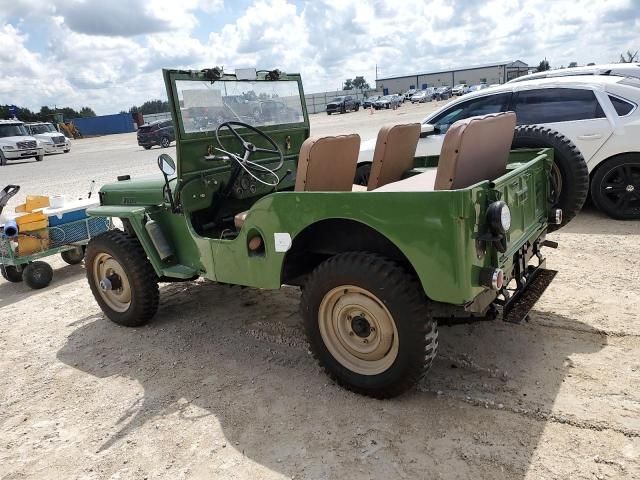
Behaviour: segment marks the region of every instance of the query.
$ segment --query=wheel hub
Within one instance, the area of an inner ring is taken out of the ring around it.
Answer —
[[[633,192],[634,192],[635,188],[634,185],[629,184],[629,185],[626,186],[626,191],[630,193]]]
[[[358,316],[353,317],[351,321],[351,327],[353,331],[358,337],[363,338],[369,337],[372,331],[371,325],[365,317],[360,315],[356,315]]]
[[[99,294],[108,306],[113,310],[117,312],[125,312],[131,305],[132,293],[128,277],[122,265],[116,259],[106,252],[97,254],[91,267],[95,284],[97,284]]]

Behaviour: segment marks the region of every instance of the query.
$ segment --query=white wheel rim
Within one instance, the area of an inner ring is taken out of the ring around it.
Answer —
[[[333,288],[325,295],[319,307],[318,318],[320,334],[326,347],[334,358],[347,369],[362,375],[377,375],[389,369],[397,358],[399,347],[399,339],[395,321],[386,306],[372,293],[362,288],[350,285]]]
[[[112,256],[107,253],[100,253],[95,257],[92,268],[94,281],[100,295],[106,304],[113,310],[117,312],[122,313],[128,310],[131,304],[131,290],[129,280],[122,266]],[[103,279],[110,277],[116,275],[119,279],[120,284],[116,289],[106,290],[101,288],[100,284]]]

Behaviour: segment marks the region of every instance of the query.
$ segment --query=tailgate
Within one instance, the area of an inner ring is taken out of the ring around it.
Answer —
[[[524,244],[535,234],[546,228],[550,206],[549,202],[550,188],[549,176],[553,158],[553,149],[544,149],[538,151],[533,159],[529,153],[529,161],[525,163],[513,162],[509,163],[508,172],[494,182],[493,191],[497,196],[496,200],[503,200],[508,206],[511,213],[511,226],[506,235],[507,249],[502,256],[509,257]]]

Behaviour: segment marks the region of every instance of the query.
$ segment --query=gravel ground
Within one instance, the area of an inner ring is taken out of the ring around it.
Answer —
[[[286,478],[309,479],[635,479],[640,478],[640,331],[637,314],[640,308],[640,222],[615,222],[588,208],[568,226],[550,236],[560,247],[548,252],[548,266],[561,272],[534,308],[528,323],[518,326],[497,321],[440,328],[440,355],[418,390],[388,402],[367,399],[341,389],[329,381],[312,360],[300,327],[299,294],[295,289],[260,291],[219,285],[205,281],[161,286],[161,308],[154,322],[144,328],[127,329],[106,321],[89,292],[82,266],[67,266],[58,257],[50,260],[56,274],[50,288],[38,291],[0,281],[0,479],[79,479]],[[154,173],[157,148],[147,152],[136,146],[133,134],[75,141],[71,154],[47,157],[43,163],[11,164],[0,169],[1,183],[21,183],[20,197],[28,193],[62,193],[73,197],[86,191],[90,178],[101,184],[124,172],[136,175]],[[405,106],[398,111],[312,117],[312,133],[359,132],[364,140],[374,137],[381,122],[419,120],[433,105]]]

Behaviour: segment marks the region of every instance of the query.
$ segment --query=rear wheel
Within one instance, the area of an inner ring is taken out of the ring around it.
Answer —
[[[39,155],[35,157],[34,157],[37,162],[42,162],[44,159],[44,154],[40,154],[42,155]]]
[[[399,395],[411,388],[422,378],[431,365],[437,351],[437,325],[429,313],[428,300],[414,276],[409,274],[398,264],[378,255],[358,252],[350,252],[334,256],[319,265],[311,274],[303,290],[301,305],[305,328],[312,352],[329,376],[341,385],[358,393],[378,398],[387,398]]]
[[[549,230],[553,231],[565,225],[578,214],[585,202],[589,191],[589,178],[588,169],[583,156],[573,142],[563,135],[551,129],[536,125],[525,125],[516,128],[511,149],[548,147],[554,149],[554,164],[551,172],[553,208],[562,208],[563,216],[562,225],[549,225]]]
[[[163,148],[167,148],[169,147],[171,142],[169,138],[169,137],[164,136],[161,140],[161,147]]]
[[[61,252],[61,257],[67,264],[72,265],[80,264],[84,258],[85,248],[84,246],[78,246],[73,249]]]
[[[0,166],[5,166],[7,164],[7,160],[5,156],[0,152]]]
[[[23,276],[22,271],[17,269],[17,267],[9,265],[0,265],[0,273],[4,279],[10,282],[14,283],[18,283],[23,281]]]
[[[92,239],[87,246],[85,260],[88,281],[93,294],[100,307],[110,320],[123,326],[134,327],[147,323],[156,313],[159,300],[158,279],[142,247],[136,238],[119,230],[112,230]]]
[[[53,277],[53,269],[48,263],[41,261],[34,261],[26,266],[23,270],[22,275],[25,283],[33,289],[40,289],[49,285]]]
[[[604,213],[614,219],[625,220],[640,219],[640,157],[628,154],[610,160],[599,166],[592,179],[591,186],[591,193],[594,204]]]

